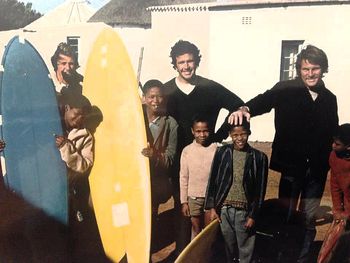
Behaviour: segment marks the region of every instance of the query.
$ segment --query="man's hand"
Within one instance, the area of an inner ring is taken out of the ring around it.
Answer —
[[[188,204],[189,203],[183,203],[182,206],[181,210],[183,215],[186,217],[190,217],[190,210]]]
[[[245,227],[247,230],[251,229],[254,225],[255,223],[254,219],[250,218],[249,216],[246,223],[245,222]]]
[[[232,126],[232,124],[237,125],[241,125],[243,121],[243,117],[247,117],[246,118],[249,123],[250,119],[250,115],[249,110],[246,106],[242,106],[236,111],[231,113],[228,119],[228,121]]]
[[[151,144],[147,143],[147,148],[142,149],[141,153],[146,157],[151,158],[152,158],[154,153],[153,148],[149,145]]]
[[[57,148],[61,148],[66,142],[67,141],[65,137],[63,137],[65,136],[55,135],[55,139]]]

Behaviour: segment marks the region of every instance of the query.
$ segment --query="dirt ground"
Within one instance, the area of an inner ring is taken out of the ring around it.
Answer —
[[[0,262],[14,263],[23,262],[31,262],[35,263],[48,262],[69,262],[65,259],[68,257],[66,243],[68,230],[67,227],[54,221],[41,211],[33,207],[13,193],[5,190],[0,180]],[[281,230],[286,226],[280,221],[276,221],[277,216],[270,216],[280,212],[280,207],[274,207],[277,196],[280,175],[270,170],[269,174],[267,190],[263,212],[264,216],[264,223],[256,228],[267,235],[257,235],[257,243],[256,247],[259,248],[259,262],[268,263],[291,263],[298,252],[294,248],[301,242],[298,239],[301,227],[297,224],[294,226],[292,235],[281,235]],[[159,207],[158,215],[157,228],[153,228],[158,234],[152,247],[152,262],[172,263],[174,260],[173,251],[175,247],[174,238],[174,228],[169,226],[169,222],[172,222],[173,214],[173,198]],[[317,234],[316,239],[313,245],[313,253],[314,257],[311,263],[315,262],[320,247],[325,234],[332,220],[331,209],[332,204],[330,195],[329,182],[328,179],[318,215],[317,226]],[[261,150],[270,156],[270,151],[271,143],[251,142],[250,144],[254,147]],[[215,258],[212,262],[218,263],[223,262],[216,258],[224,255],[224,251],[220,251],[220,246]],[[85,251],[96,251],[96,245],[91,243],[91,247],[86,247]],[[286,249],[285,254],[278,254],[277,251]],[[101,262],[89,256],[91,262]]]
[[[317,234],[313,245],[314,249],[314,258],[309,262],[316,262],[317,255],[325,234],[332,220],[331,209],[332,205],[330,193],[329,178],[329,174],[327,180],[327,181],[324,193],[321,202],[321,206],[318,212],[317,221]],[[266,195],[265,200],[268,204],[269,201],[273,202],[278,196],[278,189],[280,174],[269,169],[269,174],[267,187],[267,191]],[[168,245],[160,249],[155,251],[152,255],[152,262],[173,262],[173,259],[171,259],[171,254],[175,247],[175,243],[173,242]],[[250,145],[266,153],[270,158],[271,152],[271,142],[250,142]],[[173,206],[173,200],[171,199],[166,203],[161,205],[159,209],[159,214],[171,213]],[[275,260],[271,259],[269,260],[259,260],[259,262],[288,262],[283,260]],[[297,243],[299,240],[293,240],[294,237],[290,237],[290,243]],[[289,253],[295,254],[295,251],[289,251]],[[274,248],[269,247],[268,250],[273,250]],[[266,242],[263,239],[262,243]],[[269,242],[267,239],[266,244]],[[286,246],[289,244],[285,244]]]

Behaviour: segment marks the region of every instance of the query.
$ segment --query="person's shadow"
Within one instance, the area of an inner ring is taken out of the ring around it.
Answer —
[[[47,215],[41,210],[33,206],[14,193],[8,190],[2,184],[0,187],[0,209],[1,213],[0,220],[0,261],[8,263],[17,263],[26,262],[30,263],[53,262],[69,262],[68,231],[68,227]]]
[[[291,216],[292,220],[287,224],[286,220],[288,211],[286,207],[277,199],[269,199],[264,202],[259,219],[258,217],[256,228],[257,228],[255,257],[259,259],[259,262],[279,262],[283,263],[296,262],[300,251],[303,237],[303,227],[301,226],[302,216],[300,212],[296,212]]]

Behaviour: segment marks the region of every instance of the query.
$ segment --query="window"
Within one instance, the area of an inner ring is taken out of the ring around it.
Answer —
[[[285,80],[289,80],[295,78],[296,76],[296,64],[295,66],[297,55],[301,49],[302,45],[305,42],[302,40],[297,40],[295,41],[282,41],[281,65],[280,72],[280,79],[281,81]]]
[[[75,53],[77,60],[78,62],[79,60],[79,37],[67,37],[67,44],[71,46]]]

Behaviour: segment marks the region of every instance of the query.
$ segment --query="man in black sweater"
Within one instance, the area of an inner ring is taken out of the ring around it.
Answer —
[[[172,60],[173,68],[178,72],[178,76],[165,83],[166,93],[168,100],[167,106],[168,114],[173,117],[178,123],[178,156],[180,156],[182,149],[193,141],[193,136],[191,130],[193,118],[197,115],[206,116],[209,122],[208,126],[214,129],[219,113],[221,109],[226,109],[231,112],[239,107],[243,105],[243,101],[233,93],[218,83],[200,76],[196,75],[196,70],[199,65],[201,58],[200,52],[196,45],[187,41],[179,40],[171,49],[170,56]],[[180,253],[190,239],[190,221],[181,215],[181,206],[179,200],[179,194],[178,169],[175,169],[175,175],[173,179],[174,190],[175,208],[177,216],[175,219],[180,225],[176,228],[177,237],[176,238],[176,254]],[[221,127],[215,132],[211,131],[212,136],[211,141],[220,142],[228,136],[230,125],[225,121]]]
[[[322,80],[323,74],[328,72],[328,60],[326,54],[320,49],[314,46],[309,45],[299,53],[296,62],[297,78],[292,80],[278,82],[273,88],[247,102],[245,106],[232,113],[229,119],[230,123],[241,121],[243,115],[248,118],[266,113],[274,109],[275,115],[275,136],[273,141],[270,168],[281,173],[281,178],[279,186],[279,198],[288,210],[286,221],[290,222],[295,211],[300,197],[299,209],[303,215],[305,232],[302,248],[298,258],[298,262],[309,262],[309,252],[316,234],[315,223],[315,215],[322,197],[329,167],[328,160],[331,149],[332,137],[338,124],[337,103],[336,96],[329,91]]]

